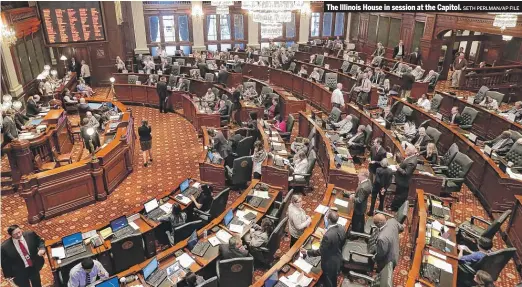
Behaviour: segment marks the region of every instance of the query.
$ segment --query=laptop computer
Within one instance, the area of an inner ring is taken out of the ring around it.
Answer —
[[[277,282],[279,281],[278,272],[279,271],[275,271],[275,272],[271,274],[271,275],[264,283],[264,287],[274,287]]]
[[[146,283],[154,287],[158,286],[167,278],[167,274],[166,270],[159,269],[159,263],[156,257],[154,257],[142,270],[143,276],[145,280]]]
[[[134,233],[134,228],[133,228],[128,224],[128,220],[126,216],[122,216],[112,221],[111,220],[110,225],[113,233],[116,238],[121,238],[130,235]]]
[[[209,248],[211,244],[207,241],[199,241],[198,238],[197,234],[197,230],[194,230],[190,236],[187,242],[187,245],[189,249],[194,254],[201,257],[204,256],[204,255]]]
[[[148,217],[154,220],[158,220],[156,219],[162,216],[166,214],[165,213],[160,207],[159,209],[159,204],[156,198],[154,198],[148,202],[145,203],[144,206],[147,217]]]
[[[100,282],[96,284],[95,283],[95,287],[119,287],[119,278],[116,276],[110,278]]]
[[[84,252],[86,251],[81,232],[78,232],[73,234],[66,236],[62,238],[62,243],[65,250],[65,253],[66,257],[71,257]]]
[[[227,226],[229,225],[232,220],[233,220],[234,216],[233,210],[229,210],[225,216],[223,220],[224,225]]]
[[[188,197],[188,196],[192,195],[197,198],[199,196],[200,190],[197,188],[190,186],[190,179],[187,178],[187,179],[183,181],[180,185],[180,191],[183,195]]]

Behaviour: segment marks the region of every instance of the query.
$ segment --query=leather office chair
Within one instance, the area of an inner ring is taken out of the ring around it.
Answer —
[[[141,263],[145,260],[145,244],[143,238],[141,234],[135,234],[123,238],[117,239],[111,242],[111,251],[115,273],[121,272],[129,268],[134,265]]]
[[[171,65],[173,61],[173,58],[169,56],[170,57],[166,57],[167,63],[169,65]]]
[[[236,157],[240,157],[249,156],[252,149],[253,144],[254,144],[252,135],[248,137],[246,137],[240,140],[236,149],[236,154],[233,155]]]
[[[33,159],[34,164],[34,168],[40,172],[51,170],[57,167],[58,166],[56,162],[52,161],[48,162],[45,162],[42,158],[40,154],[37,154]]]
[[[197,66],[200,72],[200,75],[204,75],[209,71],[208,66],[206,63],[198,63]]]
[[[499,92],[493,91],[490,90],[485,93],[485,97],[486,96],[492,97],[491,98],[496,100],[499,106],[500,106],[503,100],[505,95],[504,94]]]
[[[375,278],[370,277],[370,276],[351,271],[349,271],[350,277],[356,279],[362,279],[367,282],[368,285],[362,285],[355,282],[351,282],[345,278],[342,283],[340,287],[361,287],[365,286],[376,287],[393,287],[393,262],[389,262],[376,276]]]
[[[403,107],[398,107],[397,110],[401,109],[399,110],[401,111],[397,113],[395,117],[395,122],[398,123],[405,123],[407,117],[411,116],[412,112],[413,112],[411,108],[405,105],[401,106]]]
[[[232,105],[233,105],[231,101],[227,99],[225,103],[228,109],[228,115],[221,116],[221,126],[225,126],[229,124],[230,123],[230,119],[232,114]]]
[[[300,188],[308,188],[313,189],[310,185],[310,181],[312,174],[313,169],[315,165],[317,157],[315,152],[313,149],[309,151],[308,157],[308,169],[306,173],[307,174],[295,174],[297,173],[292,174],[292,180],[289,180],[289,188],[299,187]]]
[[[433,167],[435,168],[443,170],[447,169],[449,165],[453,160],[456,155],[459,151],[459,148],[457,144],[455,143],[453,143],[448,150],[444,155],[439,157],[440,163],[440,165]]]
[[[315,60],[315,65],[322,66],[323,66],[324,62],[324,55],[317,54]]]
[[[482,86],[478,91],[474,98],[474,104],[479,104],[484,98],[486,94],[489,90],[490,89],[486,86]]]
[[[349,270],[353,270],[365,273],[367,273],[373,270],[374,264],[373,258],[376,251],[376,242],[378,235],[378,228],[373,225],[369,234],[350,231],[349,236],[344,245],[342,250],[343,266]]]
[[[213,277],[206,280],[200,284],[195,287],[218,287],[218,277],[216,276]]]
[[[329,87],[332,91],[337,88],[336,87],[338,80],[338,74],[336,73],[326,73],[325,78],[325,84],[328,88]]]
[[[171,75],[175,76],[179,76],[180,74],[180,66],[178,65],[171,65]]]
[[[336,107],[333,107],[329,117],[328,120],[330,122],[335,123],[339,122],[341,116],[341,112],[342,113],[340,109]]]
[[[195,69],[190,69],[189,72],[191,78],[197,79],[201,78],[201,74],[199,69],[193,68]]]
[[[446,194],[448,195],[454,192],[460,192],[461,188],[470,169],[473,163],[473,161],[466,155],[462,153],[458,152],[453,159],[449,165],[447,170],[442,174],[443,178],[442,194]]]
[[[194,214],[199,217],[199,219],[209,222],[220,215],[224,212],[226,208],[230,190],[230,188],[226,188],[213,198],[210,209],[207,213],[207,211],[202,211],[196,208],[194,208]]]
[[[54,162],[58,163],[59,166],[67,165],[72,163],[72,157],[71,153],[63,153],[59,154],[53,147],[52,151]]]
[[[349,133],[354,134],[357,132],[357,129],[359,125],[360,120],[359,119],[357,116],[352,114],[351,116],[352,118],[352,128],[349,132]]]
[[[401,224],[403,224],[407,218],[409,209],[409,202],[407,199],[399,208],[396,214],[394,215],[378,210],[375,211],[375,214],[382,214],[388,218],[394,218]],[[371,228],[375,226],[373,222],[373,217],[369,217],[365,223],[364,230],[365,234],[370,234],[371,230]]]
[[[184,66],[185,64],[185,59],[181,58],[177,58],[176,60],[175,58],[175,63],[176,61],[179,65],[180,66]]]
[[[214,93],[215,97],[219,97],[220,99],[220,90],[218,88],[214,87],[212,87],[212,92]]]
[[[190,91],[190,85],[191,81],[187,79],[182,80],[184,81],[185,85],[185,91],[188,92]],[[198,71],[199,73],[199,70]]]
[[[226,71],[219,71],[218,74],[218,83],[224,85],[226,87],[228,79],[229,73]]]
[[[224,260],[217,261],[216,266],[216,273],[218,278],[219,286],[227,286],[246,287],[250,286],[253,282],[252,282],[254,270],[254,259],[251,257],[247,257],[243,258],[236,258]]]
[[[480,270],[486,271],[492,277],[493,281],[497,280],[500,273],[505,266],[508,262],[514,255],[516,251],[516,248],[507,248],[500,250],[486,254],[481,260],[472,265],[464,264],[459,264],[458,275],[458,286],[472,286],[475,284],[473,278],[477,271]]]
[[[511,138],[515,144],[516,142],[516,141],[522,137],[522,133],[521,135],[519,132],[511,130],[509,130],[511,133]]]
[[[289,72],[295,73],[296,65],[296,63],[295,62],[291,62],[288,69]]]
[[[428,91],[433,91],[435,88],[437,82],[440,76],[440,74],[436,72],[434,72],[434,76],[430,81],[428,85]]]
[[[435,94],[432,99],[431,102],[431,111],[434,112],[438,113],[440,108],[441,103],[443,99],[443,96],[439,94]]]
[[[438,130],[436,129],[431,127],[427,127],[426,130],[426,134],[432,139],[435,144],[435,146],[438,142],[442,133]]]
[[[236,158],[233,163],[233,168],[228,167],[230,166],[225,166],[225,175],[230,184],[234,186],[243,186],[247,184],[251,180],[253,163],[251,156],[243,156],[245,157]]]
[[[261,90],[260,96],[263,96],[267,94],[273,93],[273,89],[269,87],[265,86],[263,86]]]
[[[322,82],[323,77],[325,72],[323,69],[319,68],[318,67],[319,79],[316,81],[321,82]]]
[[[205,76],[205,81],[212,82],[214,81],[214,76],[216,76],[212,73],[206,73]]]
[[[203,220],[199,220],[195,221],[189,222],[179,226],[174,229],[174,244],[176,244],[190,237],[194,230],[197,230],[204,226],[204,224]]]
[[[266,246],[256,247],[251,247],[249,250],[255,261],[260,263],[264,266],[268,267],[272,264],[275,259],[274,255],[279,248],[287,226],[288,218],[286,217],[279,222],[270,235]]]
[[[340,69],[341,69],[343,73],[347,73],[347,72],[350,67],[351,63],[348,61],[343,61],[343,62]]]
[[[128,75],[128,84],[136,84],[136,81],[138,81],[139,77],[136,75]]]
[[[461,115],[462,119],[462,122],[460,126],[461,128],[466,130],[471,129],[471,128],[476,117],[478,113],[479,112],[475,109],[470,107],[465,107]]]
[[[349,147],[350,153],[353,157],[355,157],[359,158],[359,156],[364,156],[365,151],[370,145],[372,134],[372,129],[370,125],[366,125],[364,129],[364,143],[361,145],[353,145]]]
[[[286,215],[289,203],[294,191],[293,189],[290,189],[287,193],[283,200],[281,202],[281,199],[275,199],[274,203],[270,209],[265,216],[270,219],[276,224],[280,221],[282,217]],[[283,193],[278,193],[281,194]]]
[[[466,221],[460,224],[458,228],[459,243],[464,242],[464,244],[474,250],[479,238],[482,237],[493,239],[494,235],[499,231],[502,225],[509,217],[512,211],[507,209],[504,213],[492,222],[490,222],[480,217],[472,216],[470,221]],[[487,228],[485,228],[476,224],[475,221],[478,221],[487,226]]]
[[[68,284],[70,276],[70,272],[73,267],[80,263],[83,259],[88,258],[93,256],[94,255],[90,253],[76,258],[68,263],[64,263],[60,264],[60,266],[58,270],[58,276],[59,286],[63,286],[64,287],[68,286]]]
[[[285,142],[289,142],[292,132],[293,127],[295,122],[295,119],[290,113],[287,118],[287,132],[279,132],[280,135]]]
[[[167,85],[173,87],[175,87],[178,80],[178,76],[173,75],[171,74],[168,79],[168,81]]]
[[[515,142],[508,153],[506,154],[505,159],[508,162],[513,162],[513,166],[510,168],[514,168],[521,169],[522,167],[522,145],[519,144]]]

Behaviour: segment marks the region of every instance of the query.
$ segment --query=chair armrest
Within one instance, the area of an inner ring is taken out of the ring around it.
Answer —
[[[446,183],[447,182],[452,181],[450,182],[462,183],[466,180],[463,178],[445,178]]]
[[[269,249],[265,247],[255,247],[252,249],[260,252],[268,253],[269,251]]]
[[[307,174],[297,173],[293,173],[292,176],[296,176],[297,175],[306,177],[307,176],[311,176],[311,174]]]
[[[231,116],[227,115],[221,115],[221,118],[226,119],[227,119]]]
[[[350,235],[353,236],[360,237],[366,239],[370,239],[370,235],[365,233],[350,231]]]
[[[233,174],[233,169],[228,166],[225,166],[225,168],[228,174]]]
[[[356,251],[350,251],[350,260],[353,254],[368,258],[369,259],[373,259],[374,255],[373,254],[369,254]]]
[[[515,167],[510,167],[511,170],[514,170],[518,172],[522,172],[522,166],[517,166]]]
[[[473,275],[476,274],[477,271],[472,268],[472,267],[467,264],[459,264],[459,268],[460,268],[464,271],[469,273]]]
[[[385,211],[376,210],[375,213],[380,214],[382,214],[386,216],[391,218],[395,216],[389,213],[383,212]]]
[[[490,224],[492,223],[480,217],[476,216],[472,216],[470,222],[473,226],[474,225],[474,221],[475,219],[484,223],[488,225],[492,225]]]
[[[355,271],[349,271],[349,274],[351,277],[358,278],[362,279],[368,282],[373,283],[374,281],[375,280],[371,277],[367,275],[362,274],[354,272]]]
[[[194,208],[194,213],[197,213],[199,215],[203,215],[209,217],[210,217],[210,213],[202,211],[198,209]]]
[[[267,214],[266,216],[265,214],[265,217],[270,219],[274,221],[275,222],[276,222],[280,219],[273,216]]]

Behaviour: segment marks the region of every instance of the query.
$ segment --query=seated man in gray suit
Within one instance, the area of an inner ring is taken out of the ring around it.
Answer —
[[[219,252],[222,258],[225,259],[229,259],[247,257],[249,256],[247,249],[243,246],[241,238],[233,236],[229,239],[229,244],[223,244],[219,245]]]
[[[514,143],[512,139],[511,138],[511,132],[509,131],[503,131],[501,135],[492,140],[483,142],[486,145],[491,146],[493,152],[495,152],[499,155],[505,155],[510,150]]]

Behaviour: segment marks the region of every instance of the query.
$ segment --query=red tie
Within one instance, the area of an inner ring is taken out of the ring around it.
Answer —
[[[18,240],[18,243],[23,256],[24,256],[27,262],[29,268],[30,267],[32,266],[32,260],[31,260],[28,252],[25,246],[21,241],[22,240]]]

